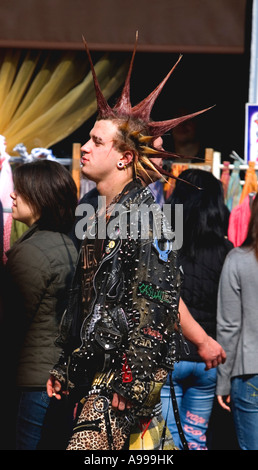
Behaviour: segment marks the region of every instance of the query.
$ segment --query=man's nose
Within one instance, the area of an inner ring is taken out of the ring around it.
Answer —
[[[88,140],[81,148],[81,152],[84,153],[89,153],[90,149],[90,140]]]

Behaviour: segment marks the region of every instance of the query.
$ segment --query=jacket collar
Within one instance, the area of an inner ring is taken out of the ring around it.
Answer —
[[[39,230],[39,228],[37,222],[35,222],[32,226],[27,229],[15,242],[11,248],[6,252],[6,256],[8,257],[9,253],[17,246],[25,240],[31,237],[35,232]]]
[[[140,204],[144,200],[152,194],[148,188],[149,187],[144,187],[140,179],[139,178],[135,178],[127,184],[121,193],[119,198],[117,202],[120,204],[122,204],[128,208],[129,205],[133,203],[138,204]]]

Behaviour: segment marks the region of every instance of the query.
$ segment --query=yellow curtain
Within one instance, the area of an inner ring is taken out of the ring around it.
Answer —
[[[36,147],[43,147],[48,148],[68,136],[84,123],[96,110],[96,102],[93,81],[85,51],[72,51],[66,52],[58,51],[43,51],[1,50],[0,57],[0,134],[5,136],[7,141],[7,152],[11,154],[14,147],[19,143],[23,143],[29,152]],[[108,99],[121,85],[124,81],[128,65],[127,61],[122,61],[119,55],[106,54],[94,65],[103,94]]]

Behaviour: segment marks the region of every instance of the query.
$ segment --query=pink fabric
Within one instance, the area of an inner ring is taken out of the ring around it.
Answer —
[[[228,232],[228,239],[232,242],[235,247],[241,245],[244,241],[246,237],[251,214],[250,201],[249,194],[244,199],[242,203],[235,207],[230,214]]]
[[[8,251],[10,247],[11,232],[12,226],[12,214],[7,214],[7,216],[4,227],[3,242],[3,259],[4,265],[7,261],[7,256],[5,255],[6,251]]]
[[[231,163],[227,161],[224,161],[223,165],[222,174],[221,172],[221,177],[220,181],[221,181],[223,188],[224,196],[226,199],[227,194],[230,177],[229,164]]]
[[[4,210],[5,209],[11,209],[12,205],[12,201],[10,195],[13,190],[13,183],[12,170],[9,161],[9,157],[6,153],[6,157],[2,161],[2,165],[0,173],[0,199]],[[12,219],[12,214],[4,212],[3,216],[4,232],[3,237],[4,253],[10,248],[10,242]],[[4,254],[3,260],[5,264],[6,261],[6,256]]]

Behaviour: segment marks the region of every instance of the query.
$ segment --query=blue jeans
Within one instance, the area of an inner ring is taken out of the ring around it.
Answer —
[[[217,372],[215,368],[205,371],[205,363],[199,362],[181,361],[175,364],[175,366],[172,376],[182,427],[190,450],[207,450],[207,443],[206,434],[214,402]],[[182,446],[174,416],[173,407],[170,395],[169,378],[166,384],[162,389],[161,393],[162,409],[164,420],[167,416],[167,424],[173,438],[175,445],[182,450]]]
[[[235,427],[239,445],[242,450],[258,450],[258,375],[254,375],[250,376],[242,376],[233,378],[231,385],[231,404]]]
[[[36,450],[36,448],[41,436],[41,432],[50,399],[45,391],[22,391],[20,398],[17,420],[16,437],[16,450]]]

